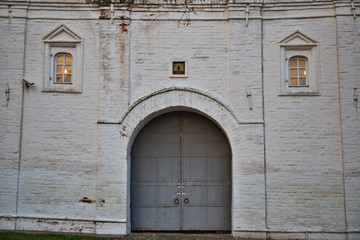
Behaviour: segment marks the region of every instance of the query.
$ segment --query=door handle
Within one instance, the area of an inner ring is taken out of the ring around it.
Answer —
[[[175,199],[174,200],[174,204],[178,205],[179,203],[179,199],[177,198]]]
[[[185,204],[188,204],[189,203],[189,199],[187,198],[185,198],[184,201]]]

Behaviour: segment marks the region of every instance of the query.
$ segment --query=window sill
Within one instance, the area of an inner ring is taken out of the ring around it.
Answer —
[[[55,85],[72,85],[74,83],[52,83]]]
[[[68,93],[79,94],[83,93],[81,91],[65,89],[64,90],[58,89],[45,89],[40,92],[47,93]]]
[[[286,93],[282,93],[277,96],[283,97],[281,96],[321,96],[321,94],[317,92],[288,92]]]
[[[299,89],[304,88],[302,89],[307,88],[309,88],[309,85],[303,85],[299,86],[288,86],[288,88],[293,89]]]

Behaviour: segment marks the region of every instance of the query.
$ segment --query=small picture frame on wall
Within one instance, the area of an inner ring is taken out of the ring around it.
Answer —
[[[185,61],[173,61],[172,64],[172,74],[175,75],[185,75],[186,66]]]
[[[183,60],[172,60],[171,63],[171,77],[187,77],[188,70],[187,61]]]

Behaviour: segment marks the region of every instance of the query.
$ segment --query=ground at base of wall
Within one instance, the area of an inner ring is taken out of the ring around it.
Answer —
[[[207,233],[196,234],[190,233],[192,234],[186,233],[132,233],[132,234],[124,236],[120,238],[117,239],[120,240],[233,240],[235,239],[240,240],[245,240],[245,239],[232,237],[230,234],[205,234]]]
[[[91,236],[73,235],[64,234],[58,233],[40,233],[30,232],[32,233],[26,232],[1,232],[0,230],[0,240],[106,240],[109,238],[104,238]]]
[[[112,236],[100,237],[90,236],[76,235],[72,235],[57,233],[51,233],[19,232],[0,232],[0,239],[3,240],[255,240],[257,239],[242,238],[234,237],[229,234],[200,234],[166,233],[133,233],[129,235],[119,236],[116,237]]]

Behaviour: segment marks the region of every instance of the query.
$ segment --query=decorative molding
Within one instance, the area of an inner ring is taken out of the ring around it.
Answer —
[[[66,26],[65,24],[62,24],[56,28],[44,37],[43,40],[44,42],[49,43],[63,42],[68,43],[80,43],[82,40],[82,38],[80,37]]]
[[[299,31],[296,31],[283,39],[278,43],[283,44],[300,45],[309,44],[316,44],[317,42],[312,39]]]

